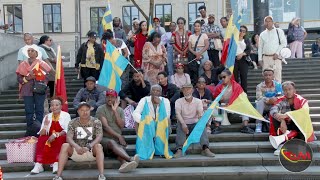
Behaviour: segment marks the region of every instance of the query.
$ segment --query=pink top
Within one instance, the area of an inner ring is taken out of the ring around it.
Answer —
[[[197,123],[200,117],[202,116],[203,112],[203,107],[202,102],[200,99],[193,97],[192,101],[190,103],[186,101],[184,97],[179,99],[175,102],[175,105],[176,115],[178,119],[183,119],[183,121],[187,124],[192,124]]]
[[[179,75],[176,73],[170,77],[171,83],[176,85],[179,89],[180,88],[184,85],[187,84],[191,84],[191,82],[189,74],[185,73],[183,75]]]

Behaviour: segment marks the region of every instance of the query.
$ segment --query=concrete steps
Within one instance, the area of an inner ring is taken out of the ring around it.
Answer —
[[[108,170],[110,169],[105,170],[106,177],[111,180],[139,180],[143,179],[162,180],[176,180],[180,179],[187,180],[207,180],[212,179],[235,180],[278,180],[283,179],[284,175],[293,179],[318,179],[319,175],[319,166],[312,166],[302,173],[296,174],[290,173],[281,166],[226,166],[218,167],[212,166],[214,167],[181,167],[139,168],[131,173],[119,173],[116,169]],[[9,180],[23,179],[26,180],[50,180],[54,177],[51,172],[46,172],[36,175],[30,175],[28,170],[27,172],[11,173],[4,173],[4,179]],[[97,179],[98,170],[68,170],[64,171],[63,176],[65,180],[77,179],[78,180],[93,180]]]

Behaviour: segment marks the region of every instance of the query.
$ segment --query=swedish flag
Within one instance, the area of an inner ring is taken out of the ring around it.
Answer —
[[[213,112],[214,108],[217,108],[218,103],[224,94],[228,86],[226,86],[223,90],[211,104],[200,119],[185,142],[182,149],[182,152],[185,153],[189,146],[193,143],[199,143],[200,141],[200,139],[205,127]]]
[[[115,90],[119,93],[121,89],[121,83],[122,83],[120,78],[123,72],[127,66],[128,64],[128,60],[118,52],[118,50],[108,41],[107,40],[106,48],[105,57],[102,69],[99,77],[98,84]]]
[[[155,150],[153,137],[155,137],[155,122],[150,114],[150,112],[147,101],[146,99],[144,106],[141,117],[141,120],[139,124],[138,132],[136,142],[136,152],[139,156],[141,160],[145,160],[152,159],[154,155]]]
[[[169,124],[165,106],[164,100],[163,98],[159,106],[159,111],[157,121],[156,131],[155,148],[155,154],[158,155],[164,155],[166,159],[171,159],[173,155],[169,147],[169,141],[168,143],[169,135]]]
[[[150,15],[149,19],[148,32],[148,36],[150,36],[154,31],[152,24],[153,18],[152,20]]]
[[[99,35],[101,39],[103,33],[108,29],[112,30],[113,32],[113,21],[111,11],[110,0],[108,0],[107,3],[106,9],[102,19],[101,21],[101,25],[99,31]]]

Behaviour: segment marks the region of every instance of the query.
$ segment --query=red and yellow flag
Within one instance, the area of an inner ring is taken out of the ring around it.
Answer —
[[[68,112],[68,104],[67,97],[65,80],[64,73],[64,69],[61,56],[61,48],[62,47],[58,46],[57,51],[57,59],[56,68],[55,85],[55,96],[58,96],[62,98],[64,102],[63,101],[62,107],[62,111]]]
[[[238,114],[243,115],[249,117],[267,122],[270,122],[266,120],[265,120],[261,114],[254,108],[248,99],[246,94],[238,83],[233,80],[232,81],[232,94],[229,101],[228,105],[225,107],[217,107],[224,110],[225,110],[229,112]],[[220,93],[223,88],[223,85],[221,84],[217,86],[217,88],[216,93]]]

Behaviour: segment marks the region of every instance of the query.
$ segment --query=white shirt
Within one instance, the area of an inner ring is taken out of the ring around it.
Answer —
[[[150,113],[150,114],[155,121],[156,117],[156,116],[153,104],[151,100],[151,96],[148,96],[143,98],[139,101],[138,105],[132,114],[133,118],[136,121],[134,122],[140,123],[141,119],[141,115],[144,108],[145,102],[147,101]],[[162,97],[158,97],[160,98],[160,103],[164,98],[164,102],[168,119],[170,119],[171,109],[170,105],[170,101],[166,98]],[[159,110],[159,106],[157,106],[156,111],[157,114]]]
[[[287,46],[287,42],[286,37],[283,30],[278,28],[274,28],[271,30],[267,30],[269,29],[264,30],[260,35],[259,39],[258,58],[259,61],[262,61],[262,58],[263,54],[267,55],[271,55],[275,54],[275,53],[279,55],[280,50],[286,47]],[[279,38],[278,39],[277,30],[279,34]],[[280,37],[280,46],[279,43],[279,39]]]
[[[201,16],[197,18],[196,21],[199,20],[199,21],[204,20],[205,24],[208,24],[208,17],[207,16],[204,18],[202,18]]]
[[[237,46],[237,50],[236,55],[238,55],[242,53],[243,53],[246,48],[246,44],[244,40],[243,38],[243,40],[238,42]]]

